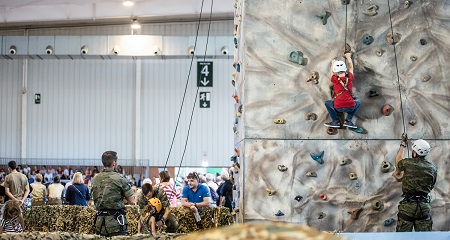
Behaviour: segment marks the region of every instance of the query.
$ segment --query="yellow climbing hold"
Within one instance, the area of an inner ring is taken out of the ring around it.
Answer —
[[[286,120],[284,119],[274,119],[274,123],[277,124],[285,124],[286,122]]]

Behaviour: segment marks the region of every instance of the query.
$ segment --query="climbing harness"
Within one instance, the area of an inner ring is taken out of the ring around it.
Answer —
[[[342,80],[338,77],[338,80],[340,84],[341,84],[344,89],[338,93],[334,95],[336,96],[333,97],[333,99],[335,99],[339,96],[346,91],[353,97],[353,95],[351,91],[349,91],[348,87],[347,89],[348,81],[348,77],[346,77],[346,80],[345,85]]]
[[[414,217],[417,213],[417,210],[420,210],[421,213],[422,211],[420,204],[421,203],[426,203],[430,204],[431,200],[430,196],[428,194],[424,194],[418,193],[420,194],[403,194],[404,199],[400,202],[400,204],[411,203],[416,203],[416,207],[415,211],[413,215]],[[409,216],[402,212],[398,212],[398,217],[406,221],[415,223],[413,222],[420,220],[431,220],[432,218],[430,214],[429,213],[425,214],[418,218]]]
[[[400,86],[400,82],[399,73],[397,56],[396,51],[396,45],[395,43],[391,45],[393,45],[395,61],[396,70],[397,78],[398,89],[400,101],[400,106],[402,119],[403,129],[403,134],[407,135],[406,134],[406,128],[404,112],[403,106],[402,95]],[[388,0],[387,1],[389,13],[390,24],[391,32],[391,37],[393,41],[394,39],[394,34],[393,27],[391,10],[390,5],[390,1]],[[407,148],[408,154],[409,157],[409,148]]]
[[[102,216],[102,221],[100,227],[100,229],[96,230],[97,234],[102,235],[101,232],[104,227],[106,234],[106,236],[110,237],[115,235],[119,235],[122,233],[127,232],[127,224],[125,224],[125,211],[122,209],[118,210],[110,209],[105,209],[97,211],[94,221],[95,225],[99,216]],[[118,221],[119,227],[119,231],[114,233],[109,233],[106,227],[106,223],[105,220],[107,216],[112,216],[114,220]]]

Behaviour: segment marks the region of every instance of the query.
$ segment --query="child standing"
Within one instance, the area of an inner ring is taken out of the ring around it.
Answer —
[[[21,210],[19,205],[18,202],[12,200],[8,200],[4,205],[1,210],[0,221],[0,233],[15,232],[23,232],[24,225],[24,221],[23,219]]]

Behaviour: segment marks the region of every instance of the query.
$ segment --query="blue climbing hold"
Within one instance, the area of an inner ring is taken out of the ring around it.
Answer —
[[[391,225],[396,221],[392,218],[390,218],[384,221],[384,226],[390,226]]]
[[[238,63],[236,67],[237,72],[240,72],[240,64]]]
[[[236,116],[234,124],[236,124],[237,126],[238,122],[238,118]]]
[[[235,48],[238,48],[238,42],[236,37],[234,37],[234,42]]]
[[[286,215],[282,212],[281,211],[280,209],[275,215],[276,216],[283,216]]]
[[[314,160],[320,164],[323,164],[324,163],[323,159],[324,153],[324,151],[321,151],[321,152],[317,154],[315,153],[310,153],[310,155],[312,158]]]
[[[363,37],[363,43],[367,45],[369,45],[374,41],[373,37],[367,34],[364,34]]]

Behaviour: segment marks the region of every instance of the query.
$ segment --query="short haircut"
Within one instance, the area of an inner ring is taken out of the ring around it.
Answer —
[[[60,183],[60,177],[59,176],[55,176],[53,180],[54,183]]]
[[[8,163],[8,167],[12,169],[13,170],[14,170],[18,167],[17,166],[16,162],[12,160],[13,161],[9,161]]]
[[[42,182],[43,178],[42,174],[38,173],[39,174],[36,174],[35,180],[38,182]]]
[[[199,174],[196,172],[192,172],[188,174],[187,179],[193,179],[199,181],[200,179]]]
[[[221,175],[222,180],[224,180],[225,181],[230,179],[230,178],[229,174],[227,170],[222,170]]]
[[[169,182],[171,177],[169,172],[167,170],[165,171],[161,171],[159,174],[161,182]]]
[[[112,163],[118,159],[117,157],[117,153],[113,151],[107,151],[102,154],[102,160],[103,166],[107,167],[111,167]]]
[[[145,195],[143,196],[147,195],[150,191],[153,191],[153,188],[151,184],[147,183],[146,183],[142,185],[142,193]]]
[[[214,178],[213,174],[209,173],[208,172],[205,176],[207,181],[209,180],[210,181],[214,179]]]
[[[73,180],[73,184],[84,184],[84,180],[82,174],[83,173],[78,172],[74,174]]]

